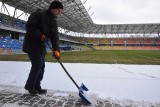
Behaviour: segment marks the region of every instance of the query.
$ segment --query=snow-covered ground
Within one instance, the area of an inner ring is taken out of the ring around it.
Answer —
[[[113,64],[94,64],[74,63],[64,63],[64,65],[70,74],[80,86],[82,82],[83,83],[90,89],[89,94],[93,99],[107,99],[111,101],[116,101],[116,103],[130,103],[134,101],[135,102],[158,103],[160,102],[160,65],[135,65]],[[28,76],[30,69],[31,66],[30,62],[18,62],[0,61],[0,84],[5,85],[24,86]],[[75,86],[66,74],[61,67],[59,63],[52,63],[46,62],[46,68],[44,78],[42,82],[42,87],[51,90],[59,90],[64,91],[77,92],[77,88]]]

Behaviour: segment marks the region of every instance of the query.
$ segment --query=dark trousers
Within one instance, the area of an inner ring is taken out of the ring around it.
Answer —
[[[45,66],[45,62],[44,60],[45,56],[44,54],[40,54],[28,53],[28,57],[30,58],[32,66],[31,67],[30,73],[25,86],[25,89],[41,89],[41,82],[43,78]]]

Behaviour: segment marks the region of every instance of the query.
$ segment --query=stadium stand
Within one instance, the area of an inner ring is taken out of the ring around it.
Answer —
[[[0,49],[1,49],[0,53],[3,54],[5,54],[18,53],[22,52],[22,46],[23,42],[16,39],[12,39],[9,37],[1,37],[0,40]]]
[[[117,38],[119,37],[114,38],[110,38],[106,36],[106,38],[103,37],[101,38],[96,37],[96,33],[95,35],[94,33],[95,37],[81,37],[73,36],[62,33],[60,33],[60,46],[62,51],[89,50],[96,50],[94,49],[101,50],[160,50],[160,37],[148,37],[150,36],[144,37],[130,37],[124,38],[126,37]],[[22,48],[23,40],[25,33],[25,26],[26,22],[22,20],[0,13],[0,53],[6,54],[7,53],[18,53],[22,52]],[[145,31],[149,31],[150,34],[155,32],[157,33],[159,33],[155,31],[158,29],[159,24],[156,24],[154,25],[158,27],[150,26],[149,28],[152,28],[153,27],[153,31],[152,29],[148,30],[146,30],[144,29],[149,29],[147,27],[143,26],[144,30]],[[22,35],[21,38],[19,33],[23,33],[23,37]],[[99,27],[102,28],[108,28],[106,27]],[[132,27],[130,28],[135,28],[136,30],[136,27]],[[8,32],[6,33],[1,33],[3,32]],[[95,30],[97,31],[95,26]],[[60,25],[62,24],[63,25],[61,22]],[[128,27],[124,28],[127,29],[127,28]],[[143,30],[142,29],[138,29],[141,30]],[[48,49],[47,49],[48,51],[50,50]]]
[[[63,34],[60,34],[60,43],[61,43],[60,47],[62,51],[85,50],[160,50],[160,40],[157,36],[157,38],[93,38],[75,37]],[[0,40],[0,53],[3,54],[18,53],[22,52],[22,50],[23,38],[22,40],[12,39],[12,38],[8,36],[9,37],[1,37]],[[49,47],[47,50],[49,51]]]
[[[13,39],[9,36],[3,36],[1,37],[0,38],[0,54],[5,54],[18,53],[22,53],[23,38],[20,39],[20,37],[18,41],[18,39]],[[86,46],[79,42],[78,43],[79,39],[78,41],[77,37],[73,37],[68,35],[60,34],[60,47],[61,51],[71,51],[75,50],[73,51],[80,50],[90,50],[89,47]],[[49,47],[47,47],[47,51],[50,51]]]
[[[0,53],[3,54],[19,53],[22,53],[23,40],[11,39],[13,38],[7,37],[1,37],[0,40]],[[65,45],[60,45],[61,50],[64,51],[69,51],[74,49],[70,46],[72,45],[63,44]],[[50,51],[49,46],[47,50]]]
[[[0,28],[1,26],[0,33],[0,54],[7,54],[14,53],[18,53],[22,52],[22,46],[24,37],[21,38],[18,37],[21,35],[19,35],[15,37],[15,35],[11,36],[10,35],[11,30],[14,35],[13,31],[14,32],[13,28],[20,30],[26,31],[25,30],[25,26],[26,22],[22,20],[18,19],[11,19],[11,17],[7,15],[0,13]],[[60,38],[61,44],[60,46],[61,50],[66,51],[74,50],[73,46],[72,48],[71,45],[72,44],[80,44],[80,42],[78,42],[77,43],[76,38],[73,37],[68,35],[60,34]],[[48,49],[47,49],[48,51],[50,50]],[[13,29],[8,29],[11,28]],[[24,34],[22,35],[24,36]]]
[[[85,39],[83,38],[79,38],[82,43],[86,43],[86,40],[88,44],[93,44],[93,46],[95,49],[102,50],[107,50],[111,49],[120,50],[159,50],[159,46],[158,48],[159,44],[160,46],[159,42],[159,38],[157,37],[152,38],[154,37],[150,38],[85,38]]]

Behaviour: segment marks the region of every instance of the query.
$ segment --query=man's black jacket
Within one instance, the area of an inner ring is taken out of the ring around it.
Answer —
[[[40,10],[35,12],[30,15],[26,24],[26,33],[23,45],[23,51],[27,53],[33,53],[38,54],[42,52],[45,52],[46,50],[44,41],[41,40],[41,38],[43,34],[49,38],[51,40],[52,46],[54,50],[60,50],[59,45],[59,38],[57,24],[56,17],[53,16],[49,11],[50,10]]]

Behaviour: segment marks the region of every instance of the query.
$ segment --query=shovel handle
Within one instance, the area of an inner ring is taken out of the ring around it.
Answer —
[[[70,75],[67,71],[63,64],[62,63],[59,59],[57,59],[60,64],[66,73],[72,81],[76,86],[78,89],[80,88],[75,81]]]
[[[80,88],[78,85],[68,72],[60,60],[56,58],[58,62],[59,62],[61,66],[69,77],[76,86],[79,90]],[[47,45],[48,45],[52,52],[54,52],[53,48],[52,48],[48,42],[49,41],[46,41]]]

